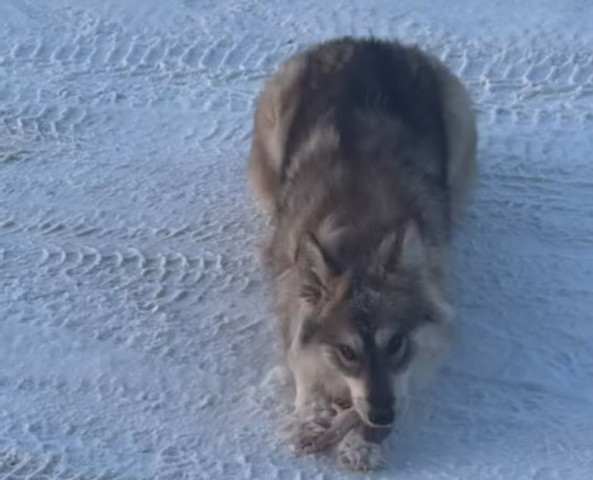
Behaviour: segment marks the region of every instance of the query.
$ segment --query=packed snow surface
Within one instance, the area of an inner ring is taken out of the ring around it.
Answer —
[[[334,463],[322,457],[296,457],[277,439],[276,427],[289,399],[281,372],[274,368],[273,297],[258,264],[257,249],[266,220],[256,212],[246,188],[245,170],[254,101],[264,79],[282,59],[312,42],[344,34],[373,34],[418,44],[442,58],[470,87],[479,116],[481,172],[476,201],[455,240],[453,285],[459,335],[451,360],[425,397],[418,400],[388,445],[389,468],[371,478],[470,480],[585,480],[593,478],[593,6],[589,0],[466,1],[312,0],[0,0],[0,479],[318,479],[347,478]]]

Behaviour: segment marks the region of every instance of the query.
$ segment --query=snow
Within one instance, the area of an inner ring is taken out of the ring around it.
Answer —
[[[294,456],[278,441],[276,427],[289,399],[282,372],[275,368],[272,294],[258,264],[257,249],[266,220],[257,214],[246,188],[245,168],[254,99],[266,75],[285,57],[311,42],[343,34],[376,34],[416,42],[441,57],[469,85],[479,112],[481,178],[475,204],[456,238],[454,283],[459,337],[450,362],[425,397],[417,400],[388,447],[389,469],[371,478],[440,479],[586,480],[593,473],[593,135],[593,6],[587,1],[478,2],[358,0],[334,2],[270,0],[171,0],[3,0],[0,4],[0,479],[323,479],[347,477],[330,459]]]

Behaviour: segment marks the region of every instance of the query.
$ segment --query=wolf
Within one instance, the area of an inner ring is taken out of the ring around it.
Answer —
[[[256,200],[269,215],[271,228],[262,258],[275,286],[279,336],[285,362],[294,380],[295,396],[289,439],[296,450],[305,451],[329,428],[339,409],[354,408],[361,422],[333,446],[340,462],[350,469],[366,471],[382,467],[381,443],[414,392],[426,383],[443,361],[451,336],[452,313],[447,283],[452,232],[473,192],[476,175],[477,128],[472,102],[465,85],[437,59],[417,48],[388,39],[343,37],[315,44],[287,59],[267,81],[256,103],[247,175]]]

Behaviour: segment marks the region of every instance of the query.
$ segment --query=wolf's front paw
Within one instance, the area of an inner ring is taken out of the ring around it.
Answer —
[[[349,432],[339,444],[337,449],[337,453],[340,464],[347,469],[364,472],[372,471],[382,469],[385,463],[382,453],[381,446],[377,443],[367,441],[363,438],[362,433],[358,428]]]
[[[317,440],[325,434],[331,426],[331,422],[321,418],[315,418],[303,419],[294,413],[284,425],[282,430],[284,439],[290,444],[295,452],[300,453],[310,453],[314,451]]]
[[[311,453],[316,450],[316,446],[318,439],[328,431],[330,424],[320,419],[312,420],[299,424],[296,435],[293,441],[293,447],[297,452],[306,453]]]
[[[288,421],[283,428],[285,438],[292,446],[295,451],[299,453],[311,453],[316,450],[317,440],[326,433],[331,426],[333,417],[335,417],[335,411],[324,404],[314,403],[307,406],[292,414]]]

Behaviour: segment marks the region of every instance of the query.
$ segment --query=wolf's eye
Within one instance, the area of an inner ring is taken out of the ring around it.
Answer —
[[[399,333],[393,336],[390,340],[387,346],[386,350],[388,355],[391,356],[395,355],[402,351],[405,346],[406,340],[403,334]]]
[[[349,362],[353,362],[357,359],[357,355],[356,354],[352,348],[346,345],[339,345],[338,350],[343,359]]]

